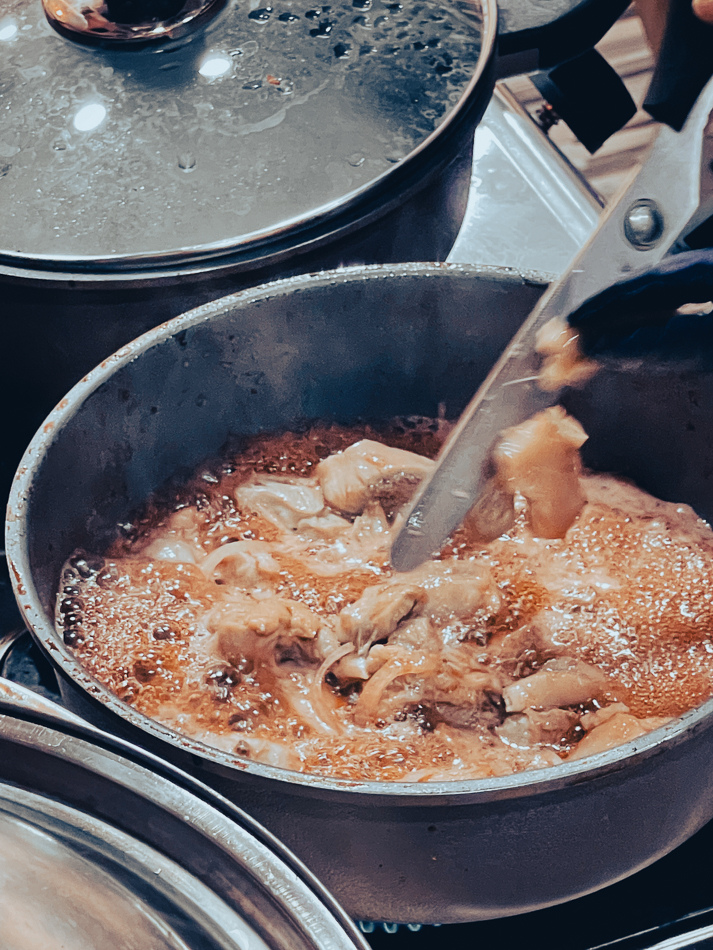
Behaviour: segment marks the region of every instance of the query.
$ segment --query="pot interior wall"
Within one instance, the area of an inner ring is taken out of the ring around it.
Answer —
[[[100,551],[134,509],[171,476],[187,473],[238,435],[286,428],[314,419],[388,418],[404,414],[436,415],[441,404],[449,416],[457,415],[543,289],[508,275],[481,276],[431,267],[423,277],[406,267],[396,278],[385,268],[379,276],[339,275],[284,284],[268,294],[250,293],[234,301],[207,306],[211,316],[184,320],[150,336],[141,353],[112,372],[96,390],[81,383],[56,421],[57,433],[45,437],[46,450],[32,483],[29,513],[31,571],[46,607],[50,608],[62,561],[77,547]]]

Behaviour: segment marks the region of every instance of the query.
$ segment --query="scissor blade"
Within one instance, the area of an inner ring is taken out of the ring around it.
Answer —
[[[556,402],[560,392],[542,392],[536,384],[541,362],[536,350],[537,331],[553,317],[565,317],[593,295],[637,269],[656,265],[691,228],[713,211],[713,189],[711,185],[711,149],[713,141],[713,79],[705,88],[680,133],[663,125],[643,167],[633,173],[616,199],[603,214],[597,229],[560,280],[550,287],[484,381],[446,442],[431,477],[422,484],[409,516],[392,544],[391,565],[398,571],[410,571],[440,549],[480,496],[489,478],[489,460],[500,432]],[[633,243],[631,221],[648,210],[653,210],[660,229],[648,243]]]
[[[488,463],[497,440],[503,429],[521,422],[529,415],[556,402],[559,394],[540,390],[536,382],[539,371],[539,359],[535,351],[535,338],[538,328],[550,317],[549,310],[544,318],[539,312],[533,313],[514,339],[468,406],[444,446],[436,468],[422,489],[406,522],[394,542],[391,553],[392,566],[398,571],[411,570],[440,549],[445,541],[462,522],[484,489],[490,475]]]

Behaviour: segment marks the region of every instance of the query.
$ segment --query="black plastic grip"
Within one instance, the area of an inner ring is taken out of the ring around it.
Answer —
[[[533,74],[530,78],[543,97],[551,104],[557,114],[569,127],[582,144],[592,153],[599,149],[606,139],[625,125],[636,113],[636,105],[621,78],[597,50],[592,49],[550,70]]]
[[[569,316],[569,324],[580,332],[580,343],[584,352],[590,356],[615,348],[620,342],[643,328],[660,327],[668,323],[678,308],[686,304],[702,304],[713,300],[713,249],[686,252],[669,257],[656,266],[637,273],[626,280],[613,285],[588,300]]]
[[[508,55],[530,50],[538,50],[538,67],[545,69],[574,58],[594,46],[603,36],[628,6],[629,0],[548,0],[544,3],[531,0],[499,0],[499,27],[498,50],[501,55]]]
[[[713,25],[704,24],[692,11],[691,0],[671,0],[668,12],[666,29],[658,59],[645,101],[643,106],[653,118],[668,125],[677,131],[681,129],[695,101],[707,82],[713,75]]]

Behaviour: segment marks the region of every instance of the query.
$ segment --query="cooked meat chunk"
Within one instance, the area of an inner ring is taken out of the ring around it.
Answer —
[[[513,492],[496,477],[492,477],[489,481],[478,499],[467,514],[462,530],[471,542],[487,543],[503,535],[513,526],[515,519],[515,508]]]
[[[271,552],[271,546],[264,542],[254,541],[238,541],[228,543],[216,549],[204,558],[200,564],[201,569],[208,577],[247,591],[270,587],[275,581],[280,569]]]
[[[428,563],[407,574],[398,575],[399,579],[368,587],[357,601],[344,609],[338,618],[337,633],[342,642],[355,642],[359,651],[364,651],[371,643],[389,638],[406,618],[414,616],[426,616],[439,628],[451,620],[471,620],[490,617],[499,609],[500,599],[488,568],[474,563],[451,560]],[[439,646],[442,638],[438,633],[436,637]]]
[[[530,707],[549,709],[557,707],[588,703],[594,699],[603,698],[612,692],[612,683],[600,670],[580,660],[565,657],[549,660],[536,672],[513,683],[503,691],[507,712],[521,712]]]
[[[568,733],[578,721],[578,716],[574,711],[556,708],[545,711],[539,711],[529,707],[522,712],[507,717],[503,723],[496,730],[499,737],[508,744],[521,748],[527,748],[538,745],[564,743]]]
[[[234,596],[231,600],[211,612],[206,621],[207,629],[217,637],[217,653],[236,666],[240,666],[253,655],[265,656],[266,645],[260,645],[259,640],[301,640],[314,641],[326,625],[325,620],[300,603],[273,596],[257,598],[249,596]]]
[[[361,513],[378,488],[388,481],[393,483],[405,480],[415,487],[421,479],[431,471],[434,463],[429,459],[411,452],[387,446],[369,439],[363,439],[344,450],[323,460],[317,467],[316,474],[327,503],[344,512],[351,514]]]
[[[176,538],[159,538],[150,544],[144,551],[145,556],[166,561],[175,561],[187,563],[197,563],[197,557],[195,549],[186,542]]]
[[[521,493],[528,501],[530,522],[535,536],[547,538],[562,538],[585,504],[585,497],[580,484],[581,467],[579,449],[587,437],[580,424],[566,414],[561,407],[555,406],[544,411],[522,424],[505,430],[495,451],[494,456],[500,478],[509,491]]]
[[[400,623],[425,601],[425,593],[414,583],[389,581],[381,584],[368,587],[357,601],[344,609],[339,616],[337,626],[337,635],[341,642],[353,642],[359,652],[364,652],[373,642],[386,639],[396,630]]]
[[[543,390],[553,391],[565,386],[578,386],[590,379],[597,371],[598,365],[584,356],[579,345],[579,334],[562,318],[553,318],[539,330],[536,342],[537,351],[544,357],[539,379],[539,385]]]
[[[664,724],[668,719],[648,719],[640,720],[629,713],[617,712],[600,724],[596,726],[584,737],[570,754],[568,759],[579,759],[602,752],[619,745],[637,738]]]
[[[325,509],[324,499],[321,489],[314,481],[307,479],[294,480],[280,479],[269,476],[257,476],[248,482],[239,486],[235,493],[237,502],[247,510],[257,513],[282,530],[296,530],[302,521],[320,515]]]
[[[469,561],[459,561],[454,559],[426,563],[413,571],[399,576],[411,578],[425,594],[423,613],[436,623],[442,625],[451,620],[470,620],[480,616],[491,617],[499,610],[501,600],[490,570],[484,565]]]

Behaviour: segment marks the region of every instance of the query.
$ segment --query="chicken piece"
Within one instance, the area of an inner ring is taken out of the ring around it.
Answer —
[[[198,559],[196,550],[189,544],[177,538],[157,538],[142,551],[142,555],[149,558],[171,562],[196,563]]]
[[[280,567],[271,554],[271,545],[258,541],[238,541],[225,544],[215,549],[201,561],[200,567],[206,577],[230,584],[235,587],[252,590],[269,588],[279,574]]]
[[[441,722],[459,729],[493,729],[503,722],[504,712],[502,704],[502,696],[498,693],[480,689],[470,702],[466,704],[460,704],[440,702],[433,704],[431,718],[433,722]]]
[[[425,602],[422,613],[441,626],[451,620],[473,620],[477,615],[494,616],[500,608],[501,599],[490,570],[486,565],[474,562],[451,560],[429,562],[400,577],[412,579],[425,594]]]
[[[274,596],[259,598],[248,596],[233,595],[230,600],[211,612],[206,623],[208,631],[216,635],[218,655],[238,667],[245,659],[252,660],[263,658],[268,647],[276,648],[281,641],[294,639],[311,641],[316,639],[326,625],[326,621],[297,601],[290,601]]]
[[[285,539],[281,550],[301,561],[307,571],[320,576],[332,576],[367,569],[371,563],[384,564],[387,560],[391,542],[389,526],[382,510],[377,503],[370,503],[362,514],[351,522],[331,512],[299,522],[297,530]]]
[[[340,612],[337,622],[337,636],[342,643],[353,642],[360,653],[366,652],[369,646],[376,641],[386,639],[396,630],[400,623],[426,600],[424,591],[414,583],[390,581],[367,587],[359,598]]]
[[[587,438],[581,425],[560,407],[556,406],[537,414],[520,425],[505,430],[493,454],[499,477],[508,491],[522,493],[529,505],[529,518],[534,536],[545,538],[562,538],[584,505],[586,499],[580,483],[581,465],[578,451]]]
[[[372,440],[364,439],[350,446],[346,449],[321,461],[316,469],[316,475],[327,503],[341,511],[351,514],[362,512],[379,487],[386,482],[397,483],[405,480],[414,487],[433,469],[434,462],[415,453],[387,446]]]
[[[372,643],[389,638],[407,617],[424,617],[440,626],[451,620],[472,621],[482,615],[487,618],[496,613],[500,605],[500,599],[488,568],[475,563],[451,560],[429,563],[389,581],[368,587],[357,601],[342,610],[338,620],[337,633],[342,642],[355,642],[358,652],[365,652]],[[440,649],[442,642],[440,634],[435,635],[431,648]]]
[[[204,519],[194,506],[187,506],[171,513],[161,527],[159,533],[147,542],[139,543],[136,551],[143,556],[158,560],[198,564],[203,555],[201,544],[201,533],[204,526]]]
[[[538,382],[541,389],[548,391],[554,391],[564,386],[578,386],[589,380],[598,371],[598,364],[584,356],[579,345],[579,334],[561,318],[552,318],[538,332],[536,340],[536,349],[544,358]]]
[[[580,723],[584,730],[589,731],[606,722],[613,716],[619,713],[630,713],[629,706],[621,702],[616,702],[582,715]]]
[[[531,622],[511,631],[496,633],[489,641],[486,648],[488,655],[492,657],[498,668],[511,676],[520,677],[530,674],[534,665],[548,659],[552,659],[565,651],[554,641],[549,622],[550,614],[544,610]]]
[[[561,742],[572,727],[576,724],[578,717],[574,711],[555,708],[542,712],[528,707],[521,713],[517,713],[507,717],[495,731],[501,740],[510,745],[520,748],[527,748],[544,744],[555,744]]]
[[[530,707],[549,709],[556,707],[580,704],[607,697],[612,693],[613,685],[606,675],[596,668],[582,661],[566,657],[549,660],[536,672],[511,684],[504,689],[503,695],[507,712],[521,712]]]
[[[473,641],[465,641],[443,649],[440,653],[440,663],[436,674],[426,682],[423,694],[423,702],[433,710],[433,721],[441,721],[462,728],[471,728],[478,726],[490,728],[502,722],[505,712],[502,694],[504,682],[497,670],[485,665],[481,661],[482,648]]]
[[[235,494],[236,500],[242,508],[262,516],[283,531],[296,531],[301,521],[314,518],[322,513],[325,507],[322,491],[313,479],[281,479],[269,476],[257,476],[237,487]]]
[[[491,477],[479,497],[466,516],[461,529],[470,544],[478,543],[483,544],[488,543],[505,534],[513,526],[515,519],[514,494],[503,486],[498,477]]]
[[[301,519],[296,526],[302,538],[331,542],[342,538],[352,527],[352,522],[331,511],[326,511],[315,516]]]
[[[408,620],[401,624],[389,639],[390,644],[396,646],[402,646],[408,649],[414,649],[423,652],[434,648],[434,631],[431,623],[427,617],[419,616]],[[370,656],[378,653],[379,647],[375,646],[370,652]],[[436,641],[440,648],[440,637]]]
[[[637,738],[662,725],[669,720],[664,718],[640,719],[628,713],[616,712],[602,723],[596,726],[583,738],[569,755],[568,760],[579,759],[602,752],[619,745]]]

